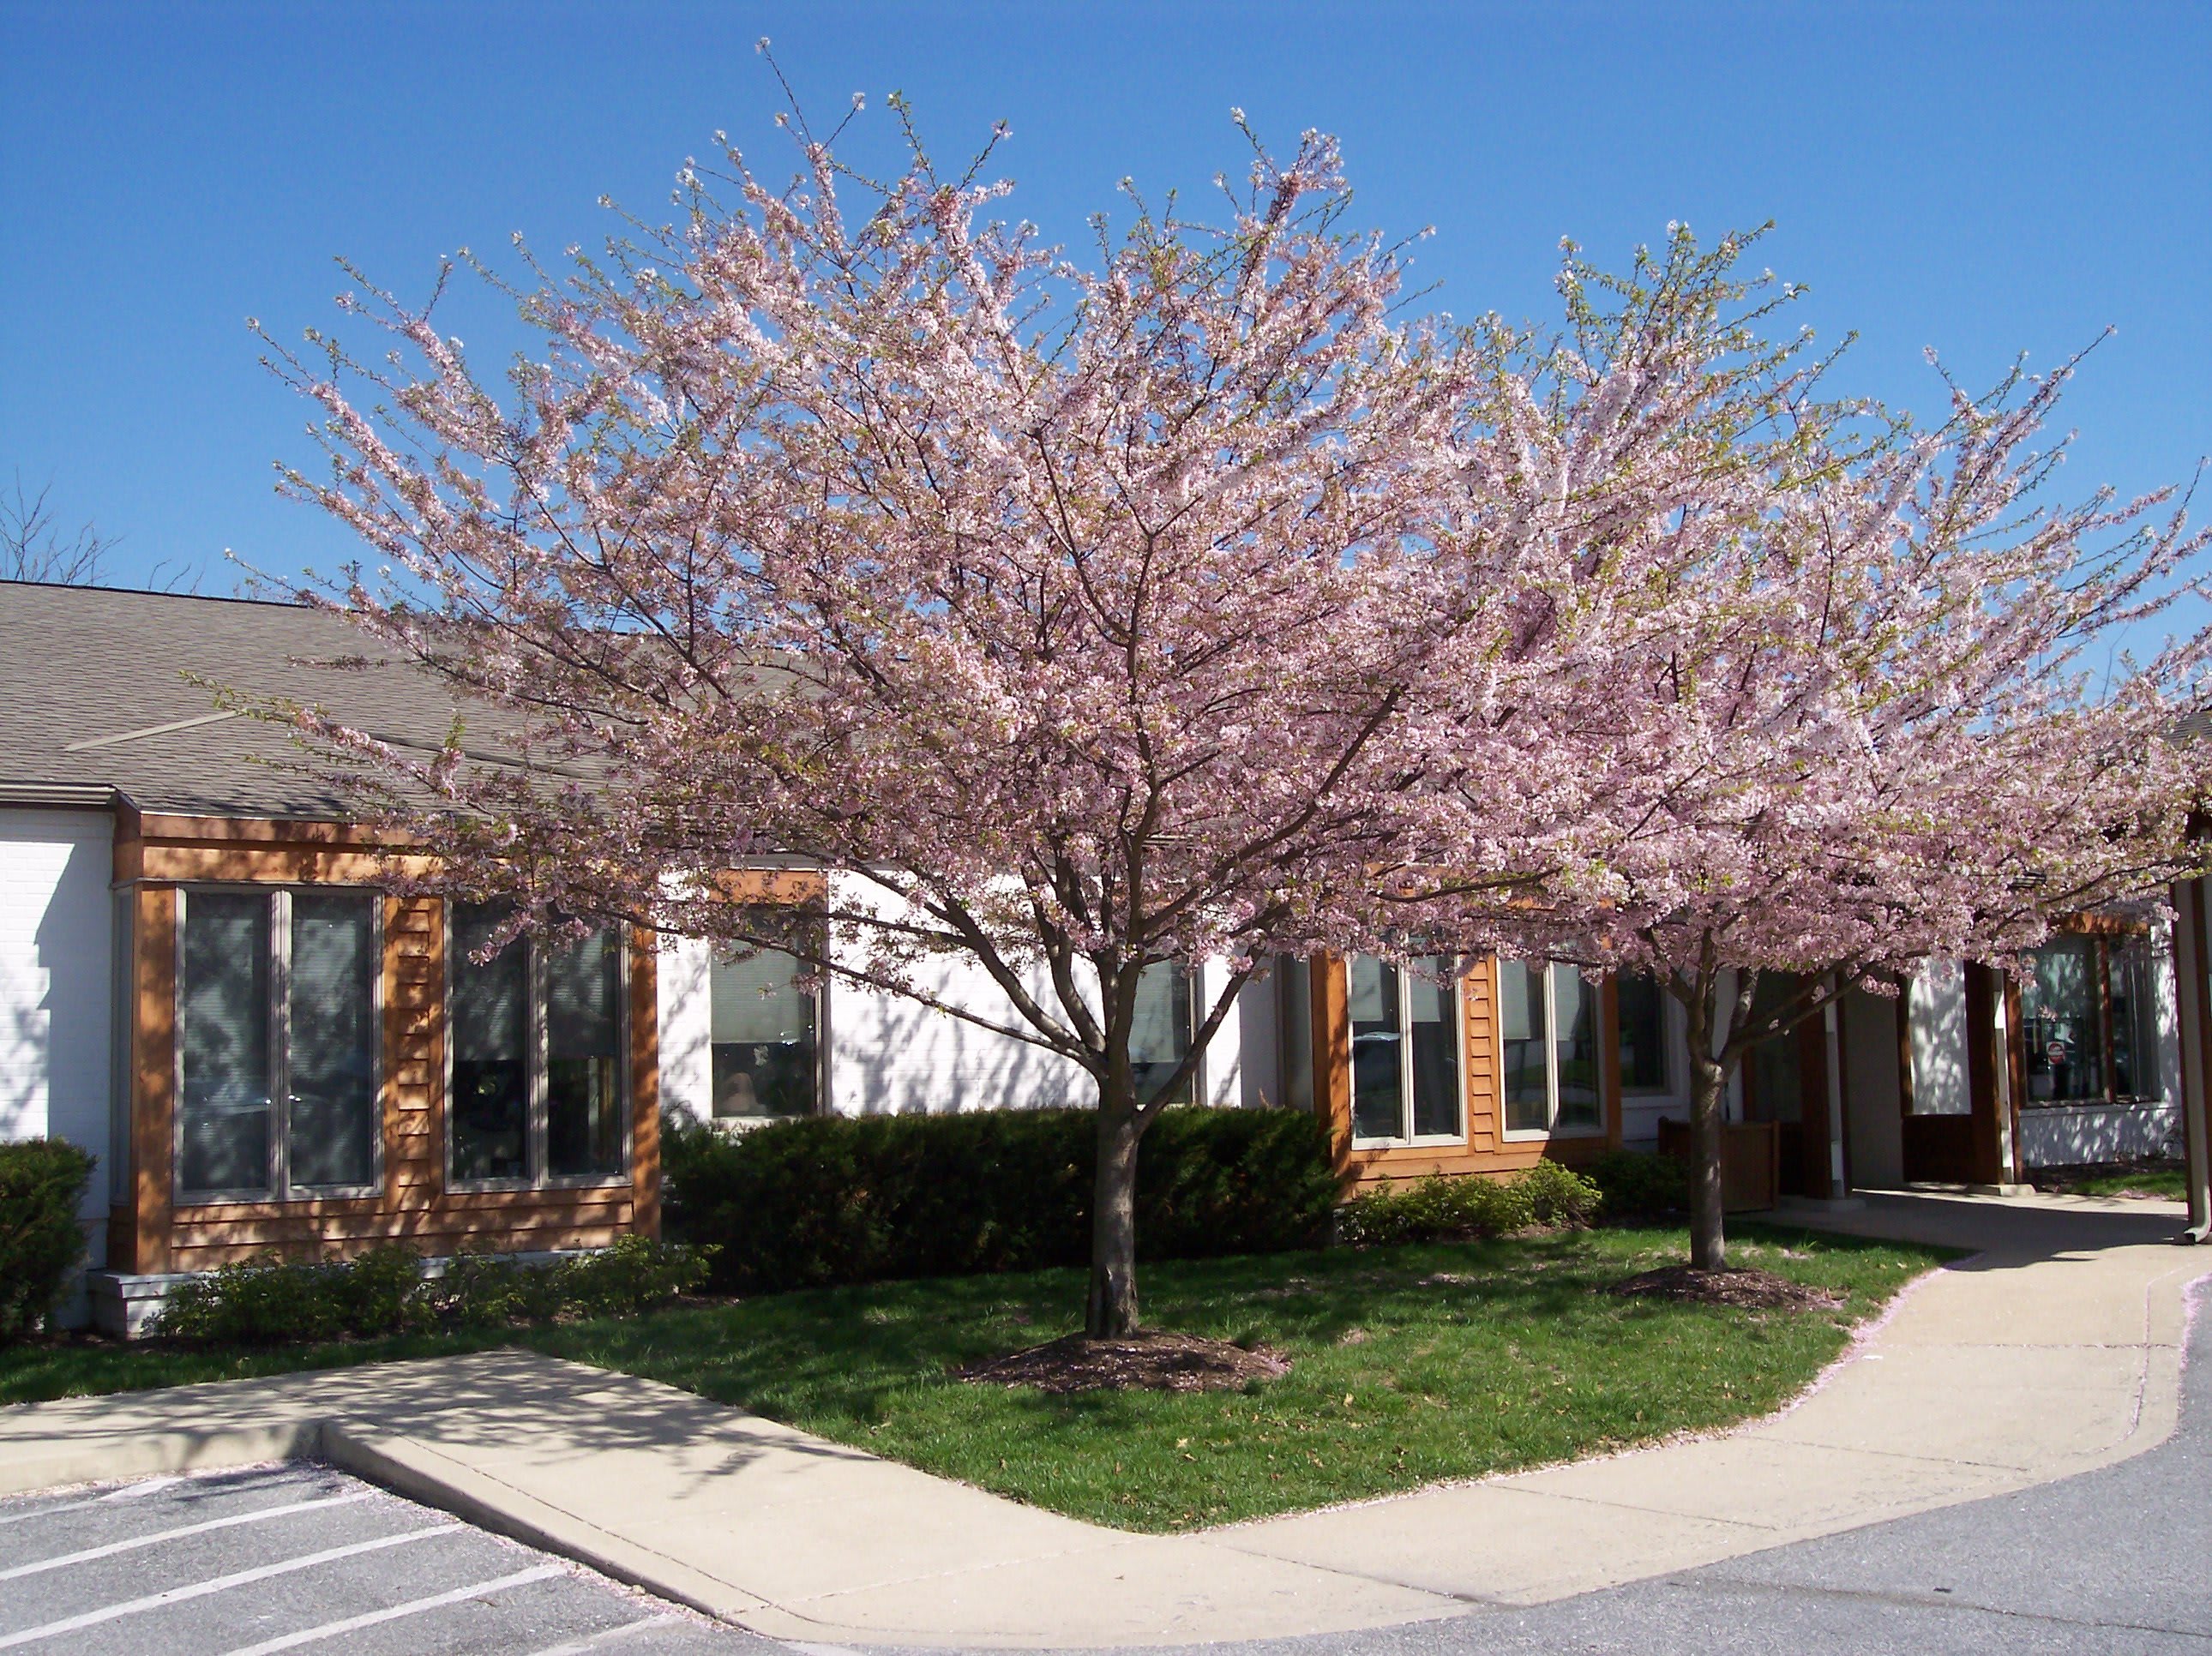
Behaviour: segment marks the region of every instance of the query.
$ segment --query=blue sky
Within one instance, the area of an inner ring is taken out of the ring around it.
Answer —
[[[331,318],[339,253],[414,298],[452,248],[500,249],[516,230],[547,252],[606,233],[602,192],[649,215],[717,128],[766,157],[781,94],[751,45],[763,33],[813,109],[903,88],[939,152],[963,151],[1004,118],[1014,133],[1000,156],[1022,213],[1070,241],[1127,173],[1153,193],[1239,164],[1231,105],[1285,148],[1309,125],[1341,136],[1364,221],[1395,234],[1435,226],[1417,261],[1442,307],[1544,318],[1563,234],[1612,264],[1680,218],[1706,234],[1777,219],[1763,261],[1814,291],[1801,313],[1826,337],[1862,336],[1839,383],[1927,412],[1940,402],[1921,351],[1934,345],[1972,383],[1994,379],[2018,351],[2046,367],[2114,327],[2076,385],[2067,417],[2081,433],[2067,488],[2186,481],[2212,441],[2212,5],[1601,5],[853,4],[65,4],[0,0],[0,482],[49,483],[59,513],[124,537],[112,573],[132,579],[159,561],[201,569],[203,591],[230,590],[225,549],[275,574],[346,558],[343,531],[272,492],[272,460],[308,461],[304,408],[258,367],[248,314],[284,338]]]

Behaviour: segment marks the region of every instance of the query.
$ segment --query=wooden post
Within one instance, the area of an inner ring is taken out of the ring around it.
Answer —
[[[655,1239],[660,1234],[661,1200],[657,997],[658,938],[653,931],[641,926],[632,931],[630,948],[629,1029],[632,1071],[630,1129],[634,1231]]]
[[[140,885],[132,896],[133,945],[130,1081],[134,1209],[132,1257],[126,1269],[136,1274],[161,1274],[170,1271],[176,1064],[176,893],[173,887]]]
[[[2189,1212],[2185,1239],[2200,1243],[2212,1241],[2212,914],[2208,914],[2207,882],[2201,877],[2174,886],[2174,955],[2182,1074],[2179,1078],[2185,1137]]]
[[[1315,1109],[1329,1131],[1340,1168],[1348,1168],[1352,1146],[1351,1049],[1347,963],[1342,956],[1326,955],[1315,957],[1310,968]]]

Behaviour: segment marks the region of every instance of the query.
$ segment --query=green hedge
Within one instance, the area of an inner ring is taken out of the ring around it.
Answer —
[[[40,1138],[0,1144],[0,1345],[25,1338],[47,1324],[70,1274],[84,1255],[84,1236],[77,1215],[96,1161],[78,1147],[58,1139]]]
[[[1577,1227],[1587,1224],[1600,1212],[1604,1200],[1597,1186],[1558,1162],[1543,1161],[1506,1179],[1433,1174],[1402,1189],[1381,1188],[1364,1193],[1345,1204],[1338,1218],[1337,1240],[1355,1246],[1493,1237],[1539,1226]]]
[[[1605,1217],[1617,1221],[1662,1219],[1687,1212],[1689,1205],[1688,1164],[1683,1158],[1619,1149],[1596,1157],[1583,1168],[1584,1174],[1603,1192]]]
[[[716,1248],[712,1283],[728,1291],[769,1291],[842,1283],[1038,1269],[1087,1261],[1097,1114],[1088,1109],[794,1119],[733,1134],[672,1120],[662,1146],[670,1234]],[[1310,1113],[1281,1110],[1179,1108],[1164,1111],[1147,1131],[1139,1153],[1137,1233],[1140,1257],[1158,1259],[1272,1252],[1317,1244],[1326,1237],[1340,1188],[1323,1126]]]
[[[289,1263],[273,1254],[223,1266],[173,1287],[148,1331],[164,1337],[207,1343],[271,1344],[379,1337],[441,1327],[503,1327],[561,1318],[623,1316],[666,1303],[704,1282],[708,1271],[704,1252],[629,1234],[606,1248],[549,1264],[532,1264],[495,1254],[464,1254],[450,1261],[441,1277],[426,1277],[422,1259],[403,1244],[377,1247],[347,1262]]]

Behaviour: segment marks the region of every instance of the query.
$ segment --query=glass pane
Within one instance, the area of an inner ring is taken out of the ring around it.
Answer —
[[[2098,1030],[2098,990],[2094,939],[2077,937],[2054,940],[2034,952],[2034,971],[2022,986],[2021,1010],[2030,1102],[2103,1098],[2105,1089]]]
[[[2152,959],[2148,943],[2139,938],[2112,948],[2109,958],[2112,1003],[2113,1080],[2115,1091],[2119,1096],[2142,1098],[2159,1096],[2161,1088]]]
[[[471,957],[489,942],[504,916],[489,906],[456,905],[453,919],[449,1001],[453,1052],[450,1126],[453,1178],[459,1181],[527,1179],[527,949],[519,938],[481,965]]]
[[[1438,958],[1418,962],[1418,970],[1409,975],[1407,988],[1411,1015],[1409,1034],[1413,1087],[1413,1131],[1416,1136],[1459,1136],[1461,1132],[1456,975],[1451,962]]]
[[[1747,1059],[1749,1083],[1747,1114],[1753,1120],[1795,1125],[1802,1120],[1802,1105],[1799,1028],[1794,1027],[1754,1047]],[[1794,974],[1771,972],[1762,974],[1753,998],[1752,1018],[1754,1022],[1774,1015],[1798,992],[1801,986]]]
[[[1349,1012],[1351,1026],[1353,1131],[1360,1138],[1395,1138],[1405,1135],[1397,970],[1375,956],[1353,955],[1347,963]]]
[[[719,1119],[811,1114],[816,1105],[816,997],[801,990],[796,980],[804,969],[795,958],[781,951],[760,950],[745,956],[734,952],[716,960],[710,971],[710,992],[714,1114]]]
[[[616,931],[601,931],[573,941],[551,939],[545,943],[547,1149],[549,1172],[555,1177],[614,1176],[625,1171],[625,1125],[621,1081],[620,936]]]
[[[1181,962],[1154,962],[1140,974],[1131,1036],[1131,1054],[1139,1098],[1151,1100],[1188,1052],[1192,1038],[1192,987],[1188,972]],[[1194,1077],[1186,1075],[1168,1101],[1184,1105],[1194,1101]]]
[[[1669,1089],[1665,1046],[1665,992],[1656,980],[1644,976],[1624,976],[1618,980],[1622,1084],[1625,1091],[1663,1092]]]
[[[1545,1131],[1548,1125],[1546,1013],[1542,976],[1539,968],[1521,961],[1500,961],[1498,1010],[1506,1128],[1510,1131]]]
[[[1602,1126],[1599,1046],[1598,994],[1596,981],[1585,978],[1577,967],[1555,961],[1551,968],[1557,1067],[1558,1112],[1554,1125],[1559,1130],[1590,1131]]]
[[[185,895],[178,1006],[181,1083],[178,1183],[183,1192],[267,1193],[270,1185],[270,1045],[269,1036],[271,899],[261,895],[194,892]]]
[[[378,1118],[374,1071],[374,937],[373,898],[358,895],[295,894],[291,901],[288,1038],[289,1183],[301,1187],[362,1186],[374,1181]]]

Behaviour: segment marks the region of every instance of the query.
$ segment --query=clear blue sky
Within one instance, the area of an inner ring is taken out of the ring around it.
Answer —
[[[1706,234],[1777,219],[1763,261],[1814,292],[1802,312],[1826,337],[1863,336],[1843,383],[1923,411],[1939,404],[1921,349],[1936,345],[1972,381],[1992,379],[2019,350],[2047,366],[2113,325],[2068,403],[2081,437],[2067,487],[2141,488],[2188,477],[2212,442],[2212,4],[1792,5],[990,4],[204,4],[120,6],[0,0],[0,482],[48,482],[60,513],[125,537],[114,573],[131,579],[161,558],[204,568],[204,591],[229,591],[225,548],[272,573],[343,559],[342,531],[271,492],[273,459],[308,460],[304,409],[261,370],[243,318],[258,315],[283,338],[330,319],[341,252],[406,295],[421,296],[443,252],[501,249],[514,230],[547,252],[605,233],[601,193],[655,214],[683,158],[708,151],[715,128],[766,156],[781,95],[751,45],[764,33],[812,108],[905,89],[939,152],[963,151],[1003,117],[1019,210],[1071,241],[1121,177],[1194,190],[1240,155],[1231,105],[1285,147],[1308,125],[1341,136],[1364,219],[1396,234],[1435,225],[1417,268],[1452,311],[1544,318],[1561,235],[1615,263],[1679,217]]]

